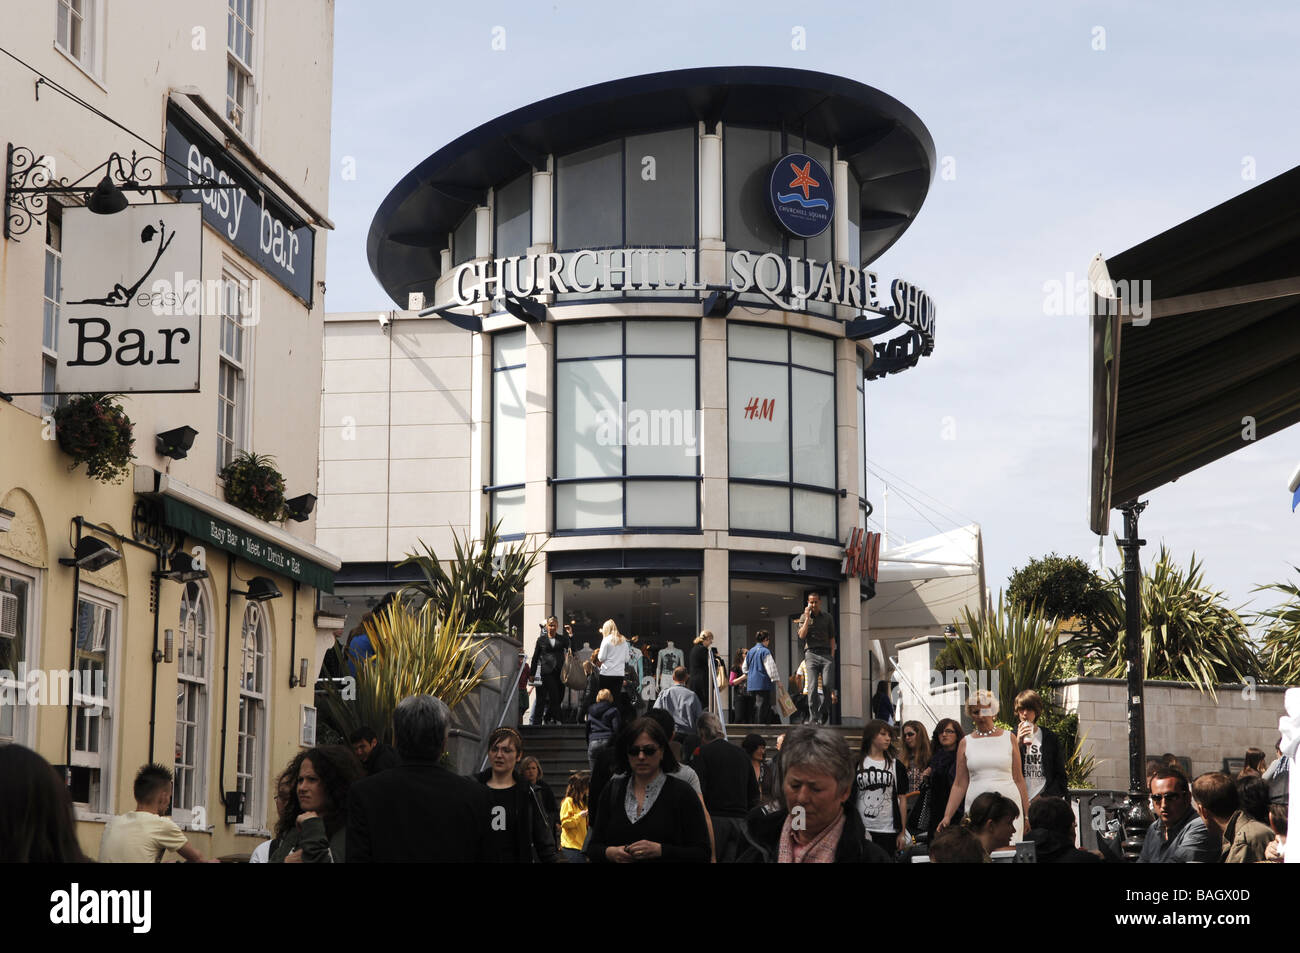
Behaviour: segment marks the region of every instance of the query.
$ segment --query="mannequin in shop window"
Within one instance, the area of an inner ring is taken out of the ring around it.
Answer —
[[[685,659],[683,651],[675,646],[675,642],[669,641],[666,646],[659,651],[656,671],[658,684],[661,691],[668,689],[674,684],[673,674],[675,669],[684,665]]]

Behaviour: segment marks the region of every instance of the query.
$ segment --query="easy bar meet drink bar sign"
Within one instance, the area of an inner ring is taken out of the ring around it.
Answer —
[[[168,185],[197,185],[209,179],[220,185],[238,185],[235,189],[207,189],[183,192],[185,201],[201,201],[203,220],[263,269],[274,280],[311,307],[314,258],[314,230],[300,221],[281,201],[261,187],[255,176],[173,104],[168,110],[165,148]]]

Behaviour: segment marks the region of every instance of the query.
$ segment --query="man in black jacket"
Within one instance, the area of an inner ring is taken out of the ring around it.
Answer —
[[[1077,822],[1067,800],[1058,797],[1042,795],[1029,806],[1029,830],[1025,838],[1036,843],[1036,858],[1038,863],[1102,863],[1103,859],[1096,854],[1076,848]]]
[[[553,616],[546,620],[545,632],[537,639],[531,669],[541,682],[532,720],[533,726],[548,723],[560,724],[561,720],[561,704],[563,696],[562,670],[566,656],[570,648],[570,638],[558,631],[558,619]]]
[[[1017,734],[1028,797],[1030,802],[1040,795],[1064,798],[1068,796],[1063,750],[1053,732],[1036,724],[1043,712],[1043,701],[1035,690],[1025,690],[1018,694],[1014,703],[1016,713],[1020,721]]]
[[[360,726],[349,735],[349,742],[366,771],[367,777],[401,764],[400,759],[392,747],[378,740],[376,733],[368,726]]]
[[[759,788],[750,757],[745,751],[726,740],[720,719],[714,713],[703,713],[697,725],[702,747],[691,764],[699,777],[706,808],[712,820],[718,863],[732,863],[747,845],[743,831],[746,814],[759,802]]]
[[[447,705],[429,694],[405,698],[394,711],[394,735],[401,765],[355,782],[349,790],[346,858],[349,863],[380,862],[478,862],[484,860],[491,817],[486,789],[439,766],[450,716]]]

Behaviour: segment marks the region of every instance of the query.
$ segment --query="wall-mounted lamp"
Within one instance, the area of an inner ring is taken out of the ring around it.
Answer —
[[[299,686],[307,684],[308,674],[308,658],[301,658],[300,661],[298,681]]]
[[[739,293],[735,293],[724,291],[713,291],[705,299],[702,312],[704,317],[726,317],[731,311],[739,297]]]
[[[223,800],[225,811],[225,820],[227,825],[236,825],[244,823],[244,791],[226,791]]]
[[[0,507],[0,532],[8,532],[17,513],[3,507]]]
[[[73,558],[59,558],[59,564],[66,566],[76,566],[89,572],[94,572],[122,558],[121,553],[105,542],[95,537],[87,536],[78,541]]]
[[[482,320],[479,316],[457,313],[450,307],[430,307],[417,312],[419,317],[427,317],[431,315],[436,315],[454,326],[470,332],[482,332]]]
[[[153,656],[154,663],[163,662],[172,663],[174,656],[174,630],[169,628],[164,630],[164,649],[160,652],[155,648]]]
[[[171,556],[168,570],[154,573],[155,577],[183,583],[209,578],[209,574],[206,569],[200,568],[190,553],[178,552]]]
[[[314,508],[317,498],[314,494],[307,493],[285,501],[285,506],[288,516],[295,521],[302,522],[307,520]]]
[[[257,576],[250,580],[247,591],[231,590],[232,594],[245,596],[248,601],[261,602],[281,597],[283,595],[270,578],[263,576]]]
[[[507,293],[502,300],[504,309],[510,314],[520,320],[530,323],[537,323],[544,322],[547,318],[547,307],[531,297],[522,297]]]
[[[98,214],[114,214],[127,208],[129,203],[121,188],[112,181],[107,173],[98,184],[87,200],[86,207],[92,212]],[[127,182],[126,185],[135,185],[135,182]]]
[[[155,444],[157,453],[162,456],[177,460],[185,458],[192,447],[198,431],[191,427],[186,425],[156,434]]]

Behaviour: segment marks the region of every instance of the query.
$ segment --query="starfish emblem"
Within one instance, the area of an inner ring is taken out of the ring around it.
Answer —
[[[795,179],[789,183],[789,188],[802,188],[804,199],[809,200],[809,187],[817,187],[821,184],[810,176],[811,160],[801,169],[791,161],[790,166],[795,175]]]

